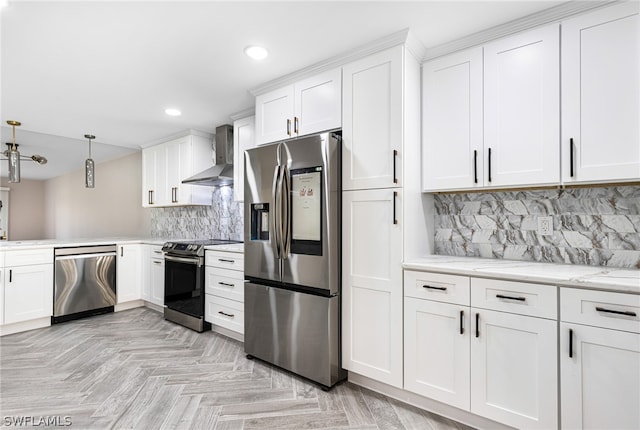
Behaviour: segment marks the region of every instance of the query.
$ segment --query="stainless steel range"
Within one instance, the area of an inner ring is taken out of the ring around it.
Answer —
[[[165,319],[171,321],[200,332],[211,330],[211,324],[204,321],[204,259],[206,246],[242,243],[238,241],[215,239],[202,240],[169,241],[165,243],[162,249],[165,254],[165,291],[164,298],[165,302],[164,315]]]

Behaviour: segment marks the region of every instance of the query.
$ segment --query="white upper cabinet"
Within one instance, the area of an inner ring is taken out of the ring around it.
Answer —
[[[470,189],[482,187],[515,187],[556,184],[560,182],[560,153],[559,149],[560,117],[559,24],[554,24],[521,33],[486,44],[423,63],[423,156],[422,191],[437,191]]]
[[[495,41],[484,46],[484,138],[485,186],[520,186],[554,184],[560,181],[559,126],[559,73],[559,24],[554,24]]]
[[[256,128],[255,143],[259,145],[340,127],[341,115],[341,68],[330,70],[278,89],[256,96],[255,126]]]
[[[180,206],[185,205],[211,205],[211,191],[210,187],[182,184],[183,180],[210,167],[213,163],[212,158],[211,140],[205,137],[190,135],[144,149],[142,153],[142,176],[143,180],[142,195],[142,207]]]
[[[351,190],[400,187],[402,175],[403,125],[403,46],[397,46],[343,66],[343,190]]]
[[[422,103],[423,113],[423,191],[461,189],[483,186],[484,171],[483,156],[482,72],[483,60],[481,47],[476,47],[430,61],[424,64],[422,70],[423,99]]]
[[[244,118],[234,121],[234,182],[233,186],[234,192],[234,201],[244,201],[244,151],[255,146],[255,142],[254,138],[255,132],[255,116]]]
[[[638,2],[627,2],[573,18],[562,23],[562,178],[565,183],[636,180],[640,179],[640,113],[639,106],[640,54],[639,37],[640,31]]]

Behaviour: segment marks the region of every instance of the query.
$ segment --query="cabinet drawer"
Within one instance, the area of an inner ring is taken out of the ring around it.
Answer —
[[[53,248],[48,248],[44,249],[15,250],[7,251],[5,254],[5,266],[10,267],[41,264],[49,264],[54,262]]]
[[[244,307],[243,303],[223,298],[209,294],[205,294],[205,320],[213,324],[232,330],[241,334],[244,334]]]
[[[560,294],[561,306],[561,321],[588,325],[640,333],[640,295],[569,288],[561,288]]]
[[[153,258],[160,258],[164,259],[164,254],[162,250],[162,246],[160,245],[150,245],[150,257]]]
[[[471,306],[486,309],[552,319],[557,319],[557,287],[546,285],[509,281],[475,278],[471,278]]]
[[[405,296],[438,301],[469,306],[470,300],[470,295],[469,288],[470,282],[468,276],[462,276],[415,271],[410,271],[406,270],[404,273],[404,286]]]
[[[233,300],[244,302],[244,280],[241,272],[225,269],[216,268],[207,266],[205,269],[205,293],[221,296]]]
[[[240,271],[244,271],[244,255],[240,253],[236,253],[220,251],[213,251],[207,250],[205,253],[205,262],[206,266],[216,267]]]

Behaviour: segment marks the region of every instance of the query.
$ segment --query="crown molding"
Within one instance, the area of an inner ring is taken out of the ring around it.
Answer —
[[[409,29],[407,28],[384,37],[375,40],[369,43],[322,61],[265,83],[249,90],[252,95],[256,96],[272,90],[286,86],[300,80],[334,68],[340,67],[345,64],[365,57],[380,51],[402,44],[407,43],[409,38]],[[416,40],[411,42],[411,46],[414,51],[420,51],[419,42]]]
[[[195,136],[202,137],[213,141],[214,134],[194,129],[187,129],[168,136],[150,141],[140,145],[142,149],[164,143],[177,139],[189,136]]]
[[[230,118],[234,121],[255,115],[255,108],[256,107],[252,106],[250,107],[245,109],[241,111],[229,115]]]
[[[623,2],[617,0],[593,1],[570,1],[503,24],[498,25],[440,45],[426,49],[423,57],[423,61],[432,59],[458,51],[485,43],[513,34],[536,27],[552,23],[558,22],[568,17],[591,11],[591,10]]]

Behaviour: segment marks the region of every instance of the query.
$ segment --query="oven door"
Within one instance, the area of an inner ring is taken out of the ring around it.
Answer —
[[[165,305],[169,308],[182,313],[197,317],[203,317],[204,313],[204,273],[203,258],[199,257],[184,257],[165,254]]]

